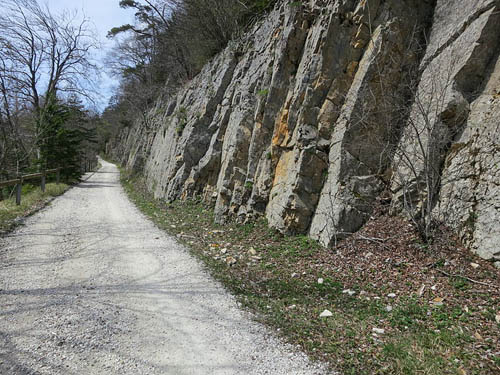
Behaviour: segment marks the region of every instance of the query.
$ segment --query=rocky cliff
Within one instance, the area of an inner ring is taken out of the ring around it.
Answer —
[[[484,258],[500,261],[500,0],[311,0],[307,1],[283,1],[242,39],[232,43],[168,101],[160,102],[131,128],[124,129],[119,138],[110,146],[114,155],[130,168],[143,172],[149,187],[156,197],[168,200],[185,199],[197,196],[214,205],[217,221],[265,216],[271,226],[285,233],[306,233],[326,246],[359,229],[369,218],[376,203],[390,204],[394,212],[402,212],[417,220],[421,214],[439,218],[456,230],[470,247]]]

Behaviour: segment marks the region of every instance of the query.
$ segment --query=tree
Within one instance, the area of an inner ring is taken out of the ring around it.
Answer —
[[[87,159],[96,153],[93,146],[96,142],[96,129],[91,123],[91,119],[79,101],[73,97],[66,102],[62,102],[52,97],[48,101],[44,109],[43,117],[45,124],[45,138],[40,143],[40,147],[41,159],[44,163],[43,167],[51,168],[60,165],[64,165],[63,175],[70,179],[75,179],[79,177],[80,173],[80,160]]]
[[[87,19],[79,20],[77,13],[66,12],[55,16],[47,7],[43,7],[35,0],[5,0],[2,4],[3,9],[0,18],[0,28],[3,32],[0,36],[0,85],[2,105],[1,118],[12,136],[17,140],[14,142],[16,150],[22,150],[23,158],[30,157],[34,150],[37,158],[41,156],[40,150],[48,140],[47,133],[50,127],[45,118],[47,109],[56,98],[74,94],[90,97],[92,78],[97,76],[97,68],[91,59],[91,50],[98,46]],[[30,145],[25,144],[19,133],[21,125],[15,121],[15,115],[20,109],[31,111],[35,125],[32,131],[33,140]]]

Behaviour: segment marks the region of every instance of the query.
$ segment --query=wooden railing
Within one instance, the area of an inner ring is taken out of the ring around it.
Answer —
[[[30,174],[24,175],[19,175],[16,179],[4,181],[0,181],[0,188],[11,186],[16,186],[16,204],[19,205],[21,204],[21,199],[22,185],[24,181],[29,180],[41,178],[41,188],[42,192],[45,192],[46,178],[47,175],[55,173],[56,175],[56,183],[59,184],[60,180],[60,172],[61,168],[57,168],[43,171],[39,173]]]
[[[55,168],[32,174],[20,175],[15,179],[3,181],[0,181],[0,188],[11,186],[16,186],[16,204],[19,205],[21,204],[21,195],[23,182],[27,180],[41,179],[41,188],[42,192],[45,192],[46,179],[47,175],[56,173],[56,183],[59,184],[60,182],[60,173],[63,168]],[[82,173],[86,173],[94,170],[98,165],[97,158],[93,158],[89,159],[85,158],[80,162],[80,168]]]

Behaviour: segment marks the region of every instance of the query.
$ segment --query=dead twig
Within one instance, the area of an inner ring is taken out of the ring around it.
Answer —
[[[383,238],[371,237],[367,237],[359,235],[358,235],[352,238],[353,242],[356,241],[363,241],[372,242],[377,244],[383,247],[384,249],[389,250],[391,249],[383,243],[391,239],[392,237],[384,239]]]
[[[492,288],[497,288],[499,287],[492,284],[481,282],[462,275],[456,274],[451,274],[439,269],[436,270],[449,277],[455,277],[462,278],[470,282],[481,285],[486,286]]]

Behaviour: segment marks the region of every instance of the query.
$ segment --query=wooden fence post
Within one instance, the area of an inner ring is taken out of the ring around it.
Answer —
[[[62,168],[57,168],[56,175],[56,184],[59,184],[60,182],[60,169]]]
[[[41,182],[41,191],[44,193],[46,189],[46,171],[44,167],[42,171]]]
[[[22,178],[19,174],[18,177],[19,179],[17,184],[16,185],[16,205],[20,205],[21,204],[21,200],[22,184]]]

